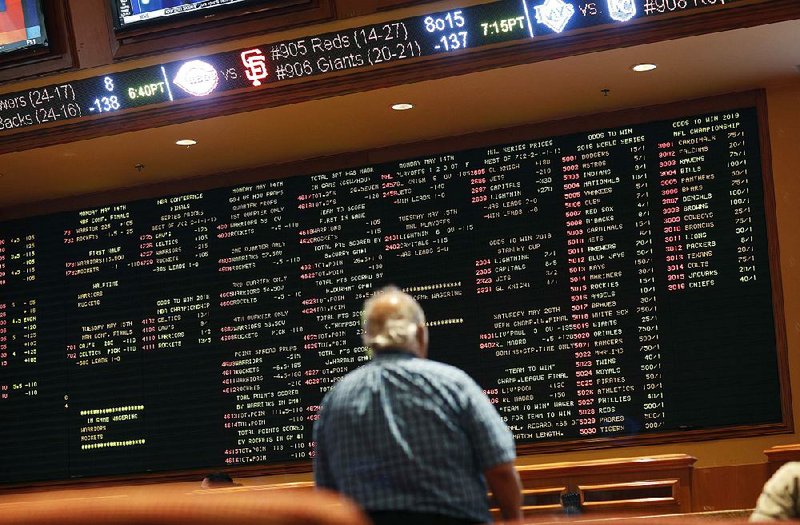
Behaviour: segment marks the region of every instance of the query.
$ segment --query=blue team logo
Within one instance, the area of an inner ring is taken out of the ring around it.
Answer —
[[[545,25],[556,33],[562,32],[574,14],[575,10],[574,6],[562,0],[545,0],[544,4],[534,7],[535,13],[537,23]]]

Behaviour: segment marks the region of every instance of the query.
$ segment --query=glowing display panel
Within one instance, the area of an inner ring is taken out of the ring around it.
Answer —
[[[536,39],[594,27],[624,24],[636,19],[650,19],[671,13],[738,4],[741,0],[613,0],[575,4],[561,0],[504,0],[496,2],[316,35],[202,57],[18,92],[0,95],[0,133],[51,123],[100,115],[106,116],[137,107],[166,103],[237,90],[260,89],[279,82],[377,66],[422,57],[448,54],[499,43],[530,39],[535,46]]]
[[[0,474],[5,482],[308,460],[314,453],[311,431],[322,397],[340,377],[369,359],[359,339],[359,309],[367,294],[390,281],[415,294],[426,310],[431,332],[431,357],[463,368],[481,384],[522,445],[778,423],[782,420],[756,109],[744,108],[532,140],[252,184],[123,203],[5,223],[0,226]]]

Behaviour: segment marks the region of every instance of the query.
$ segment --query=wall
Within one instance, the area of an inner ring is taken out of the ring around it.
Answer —
[[[800,178],[797,173],[800,167],[800,79],[788,83],[767,88],[767,98],[780,254],[789,360],[792,392],[800,392],[800,270]],[[574,452],[527,455],[518,459],[519,465],[675,453],[689,454],[697,458],[696,468],[700,487],[707,487],[710,495],[698,503],[699,507],[712,506],[716,508],[737,506],[734,502],[754,501],[753,493],[764,481],[766,474],[764,450],[776,445],[800,442],[800,432],[792,434],[698,442],[615,448]],[[266,484],[311,480],[310,473],[300,474],[250,478],[246,484]],[[735,476],[745,480],[744,485],[730,488],[727,495],[717,488],[720,480],[729,480]],[[707,505],[707,498],[714,494],[729,497],[724,504]],[[793,407],[794,418],[800,431],[800,400]]]
[[[767,91],[774,183],[786,325],[792,392],[800,393],[800,80],[769,87]],[[641,446],[578,452],[530,455],[519,458],[518,463],[522,465],[614,457],[624,457],[673,453],[685,453],[697,457],[698,478],[709,492],[723,493],[717,481],[724,478],[746,477],[744,486],[734,490],[735,495],[723,504],[722,493],[713,504],[701,496],[697,501],[696,511],[706,507],[718,508],[735,505],[735,501],[744,501],[752,495],[753,488],[759,486],[766,471],[759,465],[765,462],[763,450],[775,445],[800,442],[800,430],[791,435],[769,436],[666,445]],[[309,480],[311,474],[298,474],[247,479],[245,484],[276,483]],[[796,426],[800,429],[800,398],[792,407]]]

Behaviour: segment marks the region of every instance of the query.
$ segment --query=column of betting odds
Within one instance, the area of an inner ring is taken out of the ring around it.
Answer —
[[[313,458],[312,428],[323,396],[340,378],[369,359],[358,334],[362,301],[377,287],[393,282],[418,298],[427,313],[431,334],[431,357],[463,368],[480,383],[521,444],[770,423],[782,421],[756,109],[739,109],[540,139],[207,191],[167,196],[0,224],[0,445],[4,482],[216,466],[265,464]]]
[[[744,0],[600,0],[575,2],[563,0],[503,0],[497,2],[451,10],[274,43],[182,61],[168,63],[0,95],[0,133],[51,123],[83,118],[113,115],[128,109],[155,104],[168,104],[181,99],[194,99],[228,91],[259,89],[281,81],[363,69],[414,58],[454,53],[498,43],[529,40],[534,47],[538,38],[550,38],[584,29],[615,26],[657,18],[667,14],[735,7]]]

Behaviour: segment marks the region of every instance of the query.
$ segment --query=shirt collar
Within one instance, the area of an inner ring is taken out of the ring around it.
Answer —
[[[388,348],[384,348],[379,351],[373,351],[373,360],[376,360],[388,358],[411,358],[418,357],[414,353],[407,349],[399,347],[392,347]]]

